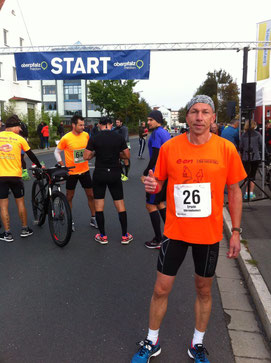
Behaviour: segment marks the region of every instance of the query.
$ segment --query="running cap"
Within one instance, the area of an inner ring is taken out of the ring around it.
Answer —
[[[163,124],[163,118],[162,113],[158,110],[153,110],[149,113],[148,117],[153,119],[159,123],[159,124]]]
[[[194,104],[199,103],[204,103],[210,105],[213,111],[214,112],[215,112],[215,108],[213,100],[210,97],[206,95],[197,95],[194,97],[188,102],[187,107],[187,113]]]
[[[6,121],[6,125],[5,123],[6,128],[16,127],[17,126],[21,126],[21,124],[20,120],[17,115],[14,115],[10,116]]]

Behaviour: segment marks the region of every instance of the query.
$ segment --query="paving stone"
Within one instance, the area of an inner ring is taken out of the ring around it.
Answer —
[[[244,285],[244,283],[241,279],[225,278],[221,277],[217,277],[217,282],[219,286],[219,290],[225,292],[236,292],[244,294],[247,294],[247,291]]]
[[[253,311],[253,310],[249,302],[247,295],[241,293],[235,292],[221,292],[221,296],[223,308],[226,309],[232,310],[249,311]]]
[[[231,321],[229,325],[228,324],[228,329],[240,331],[253,332],[260,332],[255,316],[253,312],[242,311],[230,310],[225,310],[225,314],[226,313],[231,316]]]
[[[265,359],[270,359],[270,354],[266,347],[264,343],[263,338],[260,334],[256,333],[244,332],[240,332],[229,330],[229,334],[231,338],[233,351],[235,356],[244,358],[246,357],[250,358]],[[254,360],[251,361],[254,363]]]
[[[216,270],[216,276],[221,277],[229,278],[233,278],[240,279],[240,273],[235,261],[229,259],[225,256],[220,256],[218,262],[218,264]]]

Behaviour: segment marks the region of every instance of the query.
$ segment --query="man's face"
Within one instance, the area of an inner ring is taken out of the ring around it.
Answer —
[[[154,129],[160,126],[161,126],[157,121],[152,118],[148,117],[147,120],[148,125],[150,129]]]
[[[145,122],[141,122],[143,123],[141,124],[144,129],[146,125]]]
[[[77,125],[73,124],[72,123],[73,127],[73,131],[74,131],[79,134],[83,132],[84,130],[84,121],[82,120],[78,120],[78,121]]]
[[[22,130],[20,126],[16,126],[14,127],[13,128],[13,132],[17,134],[19,134]]]
[[[118,127],[122,126],[122,122],[120,120],[116,120],[116,127]]]
[[[203,103],[196,103],[191,107],[186,116],[186,121],[189,126],[190,130],[190,133],[195,135],[198,136],[203,135],[209,132],[211,124],[213,124],[215,120],[216,116],[212,109],[210,105]]]

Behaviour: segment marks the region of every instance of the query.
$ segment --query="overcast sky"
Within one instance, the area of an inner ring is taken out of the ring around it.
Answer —
[[[164,42],[169,43],[173,42],[234,41],[256,41],[256,23],[271,19],[271,0],[229,0],[225,1],[217,0],[196,0],[192,1],[170,0],[165,1],[153,0],[136,0],[132,1],[124,0],[17,0],[23,13],[30,37],[33,45],[69,45],[79,41],[83,44],[100,44]],[[199,86],[205,80],[207,71],[225,69],[241,85],[242,76],[243,52],[227,51],[183,51],[181,52],[151,52],[150,79],[139,82],[136,87],[136,91],[142,91],[141,96],[145,98],[151,106],[158,105],[177,110],[185,105]],[[248,82],[254,82],[255,58],[255,51],[250,51],[249,56]]]

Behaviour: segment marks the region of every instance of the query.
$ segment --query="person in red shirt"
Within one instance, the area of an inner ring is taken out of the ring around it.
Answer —
[[[49,127],[44,121],[44,125],[41,131],[42,134],[44,139],[45,147],[45,148],[49,149]]]
[[[224,188],[227,183],[229,208],[233,227],[227,258],[237,258],[240,251],[240,228],[242,209],[242,194],[238,183],[246,177],[246,173],[234,144],[210,132],[210,126],[214,123],[216,118],[214,104],[211,98],[205,95],[197,95],[187,105],[186,121],[189,127],[189,133],[182,134],[171,139],[161,146],[154,173],[151,169],[144,182],[146,192],[155,194],[160,192],[166,180],[168,180],[167,191],[167,207],[163,241],[160,250],[157,267],[157,277],[151,301],[149,320],[149,329],[147,337],[141,344],[141,349],[132,357],[132,363],[147,363],[152,356],[157,356],[161,351],[159,340],[159,329],[167,309],[168,297],[173,286],[177,272],[185,258],[188,248],[191,247],[194,262],[196,295],[195,310],[195,328],[193,338],[188,350],[188,356],[198,362],[210,363],[206,355],[206,350],[203,344],[203,339],[209,320],[212,302],[211,289],[219,253],[219,242],[223,236],[223,208]]]

